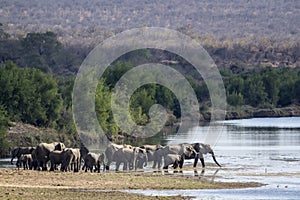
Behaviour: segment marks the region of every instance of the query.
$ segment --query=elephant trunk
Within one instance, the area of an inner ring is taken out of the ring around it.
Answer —
[[[222,166],[217,162],[217,161],[213,152],[212,153],[212,157],[215,163],[220,167]]]

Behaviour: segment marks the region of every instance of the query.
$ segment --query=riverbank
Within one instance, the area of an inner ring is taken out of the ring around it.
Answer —
[[[293,105],[289,106],[280,108],[255,108],[250,106],[230,107],[230,105],[227,109],[225,118],[228,120],[233,119],[257,118],[262,117],[296,117],[300,116],[300,106],[298,105]],[[207,115],[204,115],[204,118],[208,120],[209,118],[209,114],[205,114]]]
[[[92,199],[118,199],[122,198],[139,199],[159,199],[156,197],[145,197],[138,194],[133,194],[120,191],[138,189],[144,190],[153,189],[157,190],[174,189],[228,189],[256,187],[262,186],[262,184],[254,182],[215,182],[209,181],[202,177],[192,176],[188,177],[174,174],[175,175],[163,175],[159,172],[155,173],[131,172],[125,173],[107,172],[97,173],[81,172],[77,173],[69,172],[64,173],[60,172],[48,172],[12,169],[0,169],[0,198],[11,199],[42,199],[79,199],[83,198]],[[164,199],[188,199],[188,197],[177,196],[176,198],[174,197],[158,197]]]

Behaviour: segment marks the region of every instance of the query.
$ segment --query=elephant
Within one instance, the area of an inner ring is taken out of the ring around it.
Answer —
[[[139,148],[143,149],[147,150],[146,151],[148,162],[152,162],[153,160],[153,164],[152,168],[155,168],[156,162],[155,155],[155,151],[160,149],[164,147],[160,145],[144,145]],[[139,168],[141,167],[139,163],[138,166],[139,164]]]
[[[114,155],[113,160],[116,161],[116,171],[120,170],[119,169],[120,164],[123,163],[123,170],[127,170],[127,169],[131,170],[133,169],[137,170],[138,164],[139,161],[142,168],[143,164],[145,166],[147,166],[147,162],[148,162],[146,150],[138,147],[123,147],[119,149],[114,153]]]
[[[71,164],[70,163],[71,170],[73,170],[75,172],[79,172],[80,167],[81,163],[81,156],[80,149],[78,148],[67,148],[64,150],[70,150],[72,152],[73,156],[71,162],[70,160]]]
[[[143,169],[143,167],[146,167],[148,163],[149,159],[148,161],[148,154],[146,149],[143,149],[139,147],[135,147],[134,149],[137,153],[136,162],[135,169]]]
[[[132,169],[135,165],[136,159],[136,151],[135,153],[134,149],[122,147],[122,148],[119,149],[114,153],[113,160],[116,161],[116,171],[120,170],[119,169],[120,164],[123,163],[123,170]]]
[[[10,164],[11,163],[13,166],[13,160],[16,156],[17,160],[17,164],[16,162],[17,166],[19,164],[18,162],[21,156],[21,155],[26,154],[31,154],[32,152],[35,148],[33,147],[18,147],[14,149],[13,149],[11,153],[12,156]]]
[[[89,153],[89,151],[85,146],[81,145],[80,150],[80,163],[84,160],[85,156]]]
[[[163,169],[168,169],[168,166],[172,164],[173,164],[173,168],[175,169],[179,167],[181,169],[183,165],[184,161],[184,159],[185,155],[171,154],[167,154],[165,155],[164,156],[164,165]]]
[[[154,161],[153,168],[155,168],[157,163],[159,169],[161,167],[162,159],[165,155],[170,154],[184,155],[186,157],[190,157],[194,154],[196,154],[195,150],[194,149],[191,145],[187,144],[180,144],[176,145],[169,145],[155,151],[154,154]]]
[[[140,148],[148,150],[154,151],[163,147],[164,146],[158,145],[142,145]]]
[[[110,143],[106,149],[105,152],[105,156],[107,160],[106,166],[106,170],[109,170],[110,164],[115,161],[114,158],[115,156],[114,155],[119,149],[124,148],[132,149],[133,147],[130,145],[125,145],[127,144],[121,145],[119,145],[114,143]]]
[[[42,168],[42,170],[45,171],[47,170],[47,163],[49,160],[49,153],[52,151],[57,150],[61,151],[65,149],[65,145],[63,143],[59,142],[55,142],[51,143],[40,143],[36,148],[35,155],[38,162],[38,168],[39,170],[41,166]]]
[[[70,149],[65,149],[61,151],[59,150],[55,150],[50,152],[49,155],[49,159],[51,164],[50,171],[53,171],[57,169],[57,165],[61,164],[61,171],[69,171],[69,166],[70,166],[72,161],[74,157],[73,151]]]
[[[83,165],[82,170],[85,170],[86,173],[88,169],[91,172],[93,172],[93,168],[95,173],[97,170],[98,174],[100,171],[101,163],[103,163],[103,171],[105,170],[105,166],[104,159],[105,157],[103,153],[102,152],[99,156],[98,154],[89,152],[85,157],[84,160],[84,167]]]
[[[217,161],[215,157],[214,153],[210,145],[208,144],[198,143],[194,143],[192,144],[191,144],[197,153],[198,154],[193,155],[190,157],[186,157],[186,159],[190,159],[194,158],[194,168],[196,167],[198,162],[198,158],[200,159],[202,166],[202,168],[205,168],[205,166],[203,154],[207,154],[207,153],[211,154],[214,161],[220,168],[221,166]]]
[[[23,165],[23,169],[25,170],[26,169],[31,169],[32,167],[31,168],[32,162],[32,158],[31,154],[22,154],[18,162],[20,163],[16,166],[18,166],[18,170],[20,166]]]
[[[35,169],[33,170],[37,170],[38,166],[38,162],[36,156],[36,149],[35,149],[31,152],[31,156],[32,160],[30,167],[30,170]]]

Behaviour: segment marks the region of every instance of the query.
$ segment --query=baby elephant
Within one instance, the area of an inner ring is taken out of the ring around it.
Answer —
[[[22,154],[20,158],[17,162],[18,170],[21,164],[22,165],[23,165],[24,170],[27,169],[31,169],[32,159],[31,154]]]
[[[82,170],[85,170],[86,173],[88,169],[89,170],[91,171],[89,172],[93,172],[93,168],[95,173],[97,170],[98,174],[100,171],[101,163],[103,163],[103,171],[105,170],[104,159],[104,155],[103,153],[99,155],[100,154],[92,153],[91,152],[87,154],[84,159],[84,167],[83,165]]]
[[[168,169],[168,166],[173,164],[172,168],[173,167],[175,169],[179,167],[181,169],[183,165],[184,161],[184,155],[180,156],[182,155],[174,154],[168,154],[164,156],[164,165],[163,169]]]

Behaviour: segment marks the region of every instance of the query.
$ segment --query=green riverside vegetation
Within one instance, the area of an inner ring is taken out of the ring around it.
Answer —
[[[52,128],[56,130],[64,137],[71,138],[73,145],[78,145],[78,139],[72,116],[72,93],[75,76],[79,66],[87,52],[85,48],[77,49],[62,45],[57,39],[55,34],[51,32],[41,33],[30,33],[20,40],[10,39],[9,35],[0,30],[0,140],[0,156],[7,154],[10,146],[16,145],[7,140],[6,133],[10,122],[21,122],[44,128]],[[270,109],[298,105],[300,101],[300,71],[298,67],[293,68],[285,67],[269,67],[255,66],[249,67],[248,63],[239,65],[221,66],[219,68],[226,88],[227,102],[231,110],[238,110],[245,106],[249,106],[254,109]],[[99,122],[109,138],[114,141],[121,135],[129,137],[120,130],[113,118],[111,107],[111,92],[115,84],[123,74],[137,65],[151,61],[155,62],[160,61],[157,57],[172,61],[169,65],[184,74],[194,89],[198,99],[201,113],[205,116],[209,113],[210,103],[209,93],[204,81],[198,78],[195,69],[184,60],[169,52],[150,49],[144,49],[126,54],[113,63],[106,71],[99,81],[95,97],[95,107]],[[175,96],[168,88],[155,84],[148,84],[136,90],[130,100],[130,115],[138,125],[146,125],[149,121],[148,110],[154,104],[162,104],[168,112],[168,125],[174,125],[180,117],[180,106]],[[241,55],[246,54],[245,49],[237,48]],[[214,56],[218,56],[219,52],[210,49],[209,52],[215,52]],[[295,60],[299,59],[295,53]],[[294,48],[299,48],[299,45]]]

